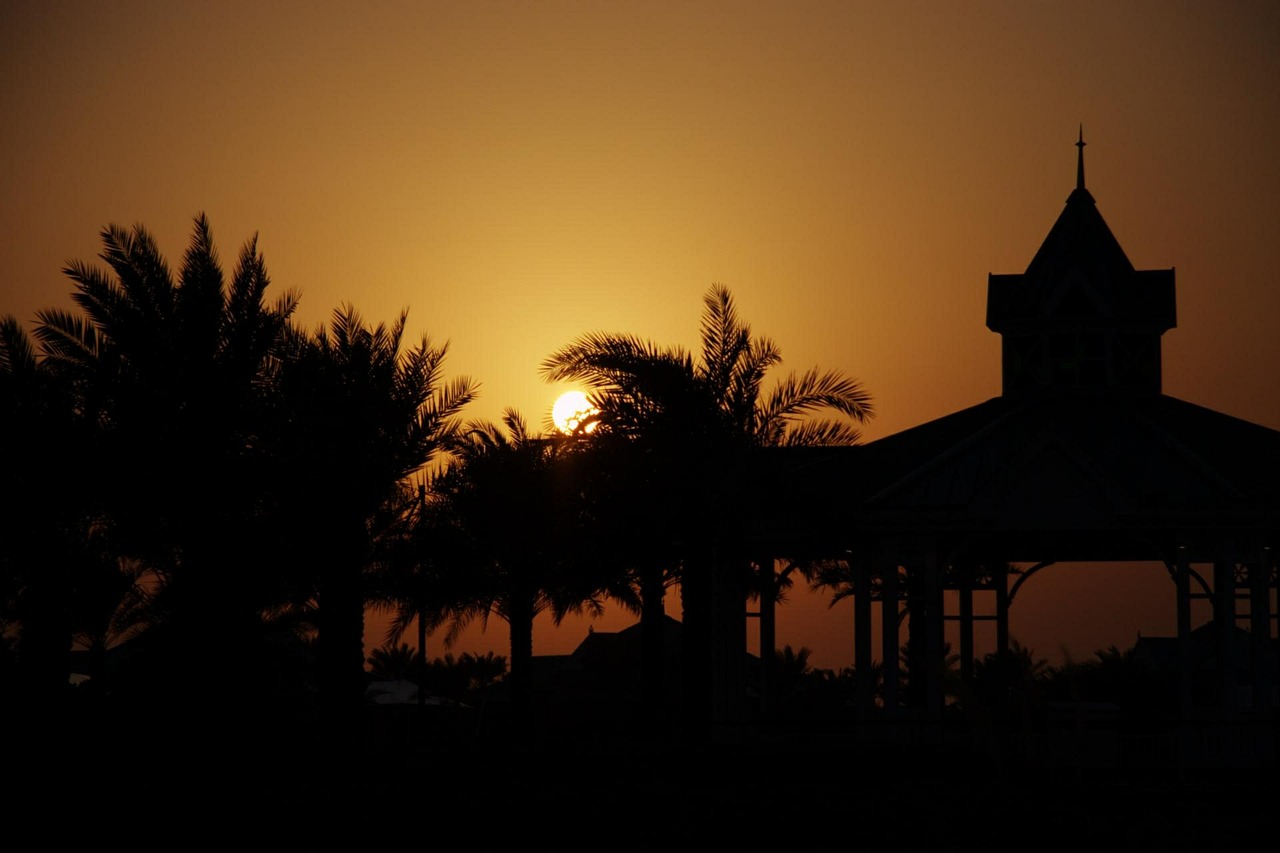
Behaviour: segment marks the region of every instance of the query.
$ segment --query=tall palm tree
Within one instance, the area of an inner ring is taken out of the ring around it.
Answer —
[[[44,365],[74,389],[76,413],[93,429],[92,446],[72,449],[99,464],[91,481],[80,485],[96,490],[121,555],[137,557],[152,574],[156,589],[149,615],[154,629],[180,630],[180,640],[159,645],[186,656],[174,669],[231,686],[255,657],[251,639],[259,630],[267,585],[255,582],[268,567],[254,563],[254,523],[264,383],[298,297],[288,292],[271,306],[264,300],[269,278],[255,236],[245,243],[229,282],[225,279],[207,218],[199,214],[178,277],[174,276],[150,233],[140,225],[129,230],[113,225],[101,231],[105,268],[74,260],[63,269],[74,285],[72,297],[79,311],[52,309],[38,312],[35,331]]]
[[[407,311],[390,324],[368,325],[351,305],[336,308],[329,323],[310,333],[292,327],[282,363],[274,380],[276,395],[273,456],[281,462],[274,507],[296,532],[288,547],[303,555],[297,582],[312,591],[318,615],[321,694],[337,725],[345,727],[349,716],[362,703],[364,688],[364,611],[371,592],[364,581],[380,538],[394,531],[412,504],[406,482],[448,447],[460,424],[460,412],[474,397],[477,385],[465,376],[445,382],[442,369],[449,345],[434,345],[426,335],[408,350],[403,345]]]
[[[749,325],[740,318],[729,289],[716,284],[704,294],[700,333],[702,346],[697,358],[680,347],[662,348],[629,334],[590,333],[547,357],[541,367],[546,380],[579,382],[590,388],[589,401],[600,413],[588,422],[602,441],[620,437],[652,475],[650,482],[630,485],[662,492],[653,496],[669,513],[661,521],[678,553],[686,652],[685,687],[691,725],[701,727],[715,698],[705,693],[713,653],[717,657],[714,672],[721,675],[739,670],[745,613],[748,555],[735,552],[749,517],[743,486],[743,466],[751,450],[790,445],[846,444],[858,441],[857,425],[873,415],[872,399],[858,382],[838,372],[814,370],[787,376],[766,394],[762,388],[767,372],[781,362],[781,352],[770,338],[753,336]],[[813,413],[825,411],[841,417],[812,420]],[[661,630],[642,618],[652,636]],[[660,647],[656,640],[644,643],[646,651]],[[728,684],[728,693],[736,693],[740,685]],[[637,531],[642,538],[656,531]]]
[[[456,610],[452,629],[456,632],[477,618],[484,626],[491,615],[506,621],[510,629],[510,686],[513,720],[518,735],[527,727],[532,706],[533,623],[540,612],[550,612],[557,623],[570,613],[600,613],[600,580],[589,563],[576,552],[573,543],[581,540],[575,459],[571,443],[562,438],[531,434],[519,413],[508,408],[500,425],[480,421],[470,424],[455,449],[456,459],[435,482],[433,488],[442,504],[441,509],[460,534],[461,546],[452,550],[456,571],[466,572],[468,590],[466,604]]]
[[[416,499],[406,503],[407,509],[396,526],[380,542],[370,578],[370,603],[375,609],[392,614],[385,633],[384,644],[392,646],[399,643],[410,628],[416,628],[418,665],[425,672],[428,665],[427,640],[429,635],[453,621],[445,636],[445,648],[451,647],[457,638],[468,606],[468,577],[459,567],[463,562],[463,533],[448,516],[446,505],[433,485],[443,472],[437,470],[423,473],[422,481],[418,483]]]

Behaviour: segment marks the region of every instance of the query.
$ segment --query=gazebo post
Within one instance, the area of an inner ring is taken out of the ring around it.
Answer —
[[[944,691],[943,680],[945,668],[943,594],[941,573],[942,569],[936,547],[930,547],[926,552],[923,563],[922,596],[924,608],[925,656],[925,690],[922,698],[925,704],[925,717],[931,722],[939,724],[944,703]]]
[[[875,688],[872,670],[872,611],[870,567],[868,559],[850,557],[853,572],[854,590],[855,682],[855,709],[860,718],[868,718],[873,709]]]
[[[1219,680],[1220,707],[1224,710],[1232,710],[1236,706],[1235,697],[1236,675],[1234,671],[1231,652],[1235,627],[1235,561],[1219,555],[1214,564],[1213,606],[1215,625],[1215,650]]]
[[[899,622],[898,567],[896,561],[890,560],[882,564],[883,575],[881,589],[882,665],[883,674],[884,712],[887,717],[892,718],[897,716],[899,669],[898,662],[899,634]]]
[[[1249,567],[1251,650],[1253,689],[1253,704],[1256,711],[1265,712],[1269,710],[1272,692],[1273,674],[1273,662],[1271,658],[1271,612],[1270,603],[1271,553],[1269,548],[1263,547],[1258,550],[1258,560]]]
[[[1176,609],[1177,641],[1179,665],[1179,701],[1182,719],[1186,721],[1190,717],[1193,698],[1192,644],[1191,639],[1191,574],[1189,556],[1186,548],[1180,546],[1177,550],[1176,575]]]
[[[967,562],[957,566],[957,577],[959,597],[959,639],[960,671],[963,682],[967,685],[971,685],[973,680],[974,636],[973,588],[974,584],[974,574],[972,565]]]
[[[1010,645],[1009,638],[1009,599],[1007,562],[999,561],[993,568],[993,573],[996,597],[996,638],[997,654],[1002,658],[1008,654]]]

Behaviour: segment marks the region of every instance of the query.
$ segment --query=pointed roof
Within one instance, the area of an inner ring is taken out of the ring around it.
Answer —
[[[1160,391],[1159,337],[1176,324],[1174,270],[1136,270],[1099,211],[1094,198],[1085,185],[1082,129],[1077,145],[1076,183],[1054,225],[1022,274],[990,274],[986,326],[1005,337],[1005,393],[1025,393],[1033,390],[1125,386],[1138,393]],[[1093,362],[1091,366],[1079,368],[1080,358]]]
[[[1084,144],[1082,133],[1078,142],[1077,185],[1067,198],[1065,207],[1022,276],[1027,279],[1048,284],[1063,277],[1073,270],[1081,270],[1090,281],[1107,282],[1132,275],[1134,268],[1097,208],[1095,199],[1084,185]]]

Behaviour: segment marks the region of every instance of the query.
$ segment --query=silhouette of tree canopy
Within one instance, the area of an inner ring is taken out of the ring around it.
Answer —
[[[685,697],[692,727],[701,727],[709,701],[713,609],[719,603],[726,618],[735,618],[744,609],[750,562],[747,555],[731,553],[752,518],[744,486],[744,455],[754,449],[792,445],[847,444],[859,439],[855,424],[873,415],[871,398],[858,382],[838,372],[813,370],[789,375],[766,394],[762,388],[768,370],[782,362],[780,351],[770,338],[756,337],[740,317],[729,289],[716,284],[704,294],[700,333],[702,346],[697,358],[680,347],[663,348],[630,334],[589,333],[545,358],[540,371],[547,380],[579,382],[589,388],[589,401],[599,412],[577,427],[617,454],[633,454],[630,470],[649,474],[618,483],[635,496],[631,504],[645,507],[628,539],[635,549],[623,568],[640,573],[640,595],[650,600],[666,587],[660,572],[674,570],[662,557],[678,558],[686,649]],[[647,660],[660,646],[660,611],[655,607],[641,611]],[[726,643],[740,645],[740,635],[726,626]],[[834,412],[845,419],[811,419],[815,412]],[[647,673],[646,684],[657,685],[662,679]]]
[[[181,641],[157,645],[188,656],[187,666],[174,666],[175,673],[200,672],[203,679],[226,684],[249,672],[251,636],[257,633],[269,586],[251,581],[264,567],[254,564],[253,494],[261,448],[258,440],[265,383],[297,297],[288,292],[272,306],[264,301],[269,279],[254,237],[245,243],[230,281],[224,276],[207,219],[199,215],[176,279],[149,232],[140,225],[130,230],[111,225],[101,231],[105,268],[74,260],[63,269],[75,286],[71,297],[80,311],[53,309],[38,312],[34,333],[42,366],[70,389],[84,440],[63,450],[86,468],[77,486],[90,493],[96,519],[82,524],[82,536],[106,523],[117,556],[136,557],[150,575],[146,617],[154,629],[181,630]]]
[[[601,578],[592,565],[574,549],[582,528],[578,514],[576,459],[572,443],[562,436],[545,437],[532,434],[517,411],[507,409],[501,425],[474,421],[462,434],[454,450],[456,458],[432,484],[439,501],[438,509],[457,530],[459,546],[448,554],[456,563],[453,571],[466,572],[466,597],[454,616],[454,632],[477,619],[484,625],[492,614],[506,621],[510,628],[510,685],[513,720],[519,727],[527,723],[531,706],[533,635],[534,618],[541,612],[550,612],[557,623],[570,613],[601,613]]]
[[[171,709],[200,707],[224,716],[221,730],[234,731],[233,717],[280,697],[286,684],[297,701],[311,678],[311,641],[319,627],[323,693],[332,703],[359,702],[363,691],[363,576],[374,542],[404,514],[404,482],[446,445],[476,387],[466,378],[445,382],[441,368],[447,349],[423,338],[417,346],[402,350],[405,319],[369,327],[350,306],[339,307],[331,323],[308,333],[290,322],[299,300],[291,291],[268,304],[269,277],[255,237],[245,243],[231,276],[224,275],[208,221],[200,214],[176,277],[146,228],[109,226],[102,231],[104,267],[73,260],[63,270],[73,283],[74,310],[38,311],[32,339],[12,317],[0,324],[0,407],[10,458],[16,484],[34,499],[31,509],[5,515],[5,542],[0,547],[0,613],[11,667],[66,693],[70,642],[75,636],[100,659],[111,642],[129,645],[114,668],[122,695]]]
[[[448,653],[424,662],[419,649],[404,643],[386,643],[371,653],[368,659],[370,677],[376,680],[408,680],[418,685],[428,692],[458,702],[466,702],[472,694],[484,690],[506,677],[507,657],[488,652],[483,654],[464,653],[456,658]]]
[[[383,680],[409,680],[422,685],[423,673],[419,664],[417,650],[405,643],[395,644],[388,643],[373,650],[367,660],[369,672],[374,679]]]
[[[439,470],[422,472],[416,497],[406,496],[407,511],[402,514],[397,525],[383,536],[378,545],[370,578],[370,603],[377,611],[391,614],[383,644],[396,645],[411,627],[416,627],[420,667],[427,664],[427,637],[439,628],[452,624],[444,639],[445,648],[451,647],[460,632],[460,616],[467,603],[469,577],[459,569],[462,532],[448,519],[433,483],[440,475]]]
[[[93,437],[77,414],[71,387],[39,358],[34,344],[15,317],[0,319],[0,441],[6,449],[4,476],[10,499],[0,518],[0,626],[6,653],[0,660],[0,684],[37,716],[49,713],[66,697],[69,656],[74,634],[83,629],[100,591],[100,569],[87,551],[89,531],[99,526],[92,497],[84,486],[94,481],[93,468],[72,451],[87,451]]]
[[[281,467],[274,497],[276,508],[300,535],[290,537],[289,547],[302,555],[302,584],[318,610],[320,687],[329,709],[340,716],[353,713],[364,700],[364,610],[373,593],[364,577],[375,561],[379,540],[396,532],[405,513],[413,510],[412,493],[405,488],[408,479],[448,448],[461,423],[458,416],[476,393],[470,378],[442,379],[448,344],[436,346],[424,335],[414,347],[403,348],[407,312],[402,312],[392,324],[368,325],[351,305],[336,308],[329,323],[308,333],[291,326],[273,386],[275,391],[273,453]]]

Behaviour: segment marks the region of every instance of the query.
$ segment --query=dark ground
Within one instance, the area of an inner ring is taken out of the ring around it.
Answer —
[[[860,746],[821,737],[690,746],[669,738],[558,737],[516,747],[501,738],[439,737],[413,746],[389,737],[386,729],[342,748],[321,746],[301,732],[272,731],[248,749],[244,740],[181,736],[138,720],[133,727],[92,737],[11,737],[2,778],[5,835],[75,847],[81,844],[149,850],[242,846],[295,851],[361,849],[569,850],[880,851],[1021,850],[1056,851],[1271,851],[1280,837],[1280,794],[1275,766],[1245,770],[1139,770],[1108,767],[1034,767],[985,750],[942,745]]]

